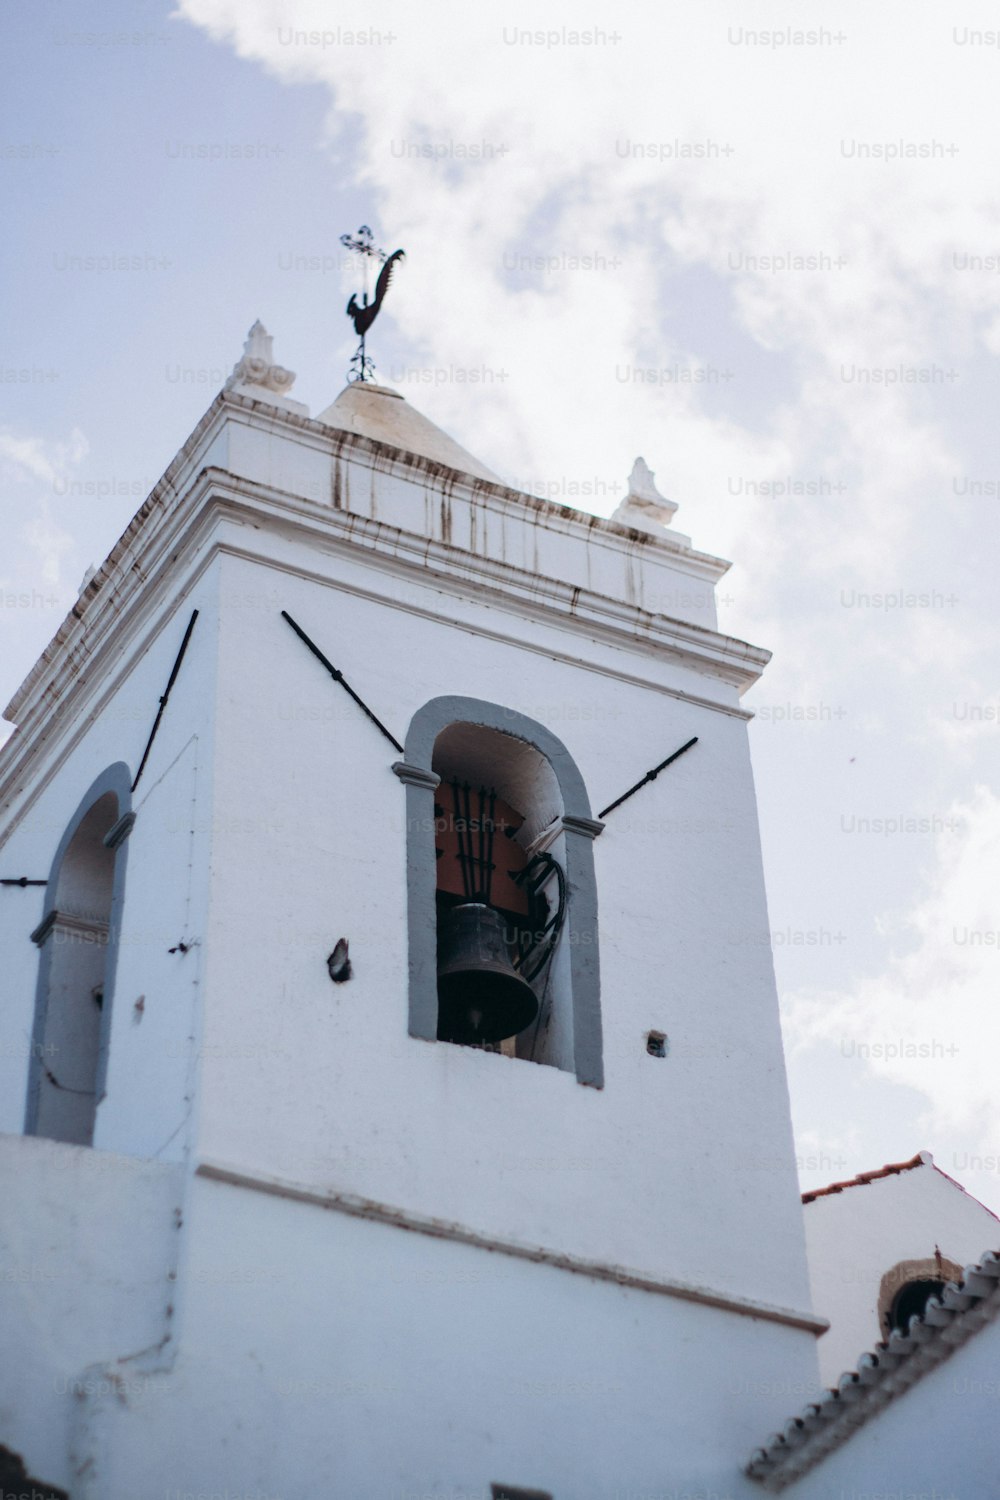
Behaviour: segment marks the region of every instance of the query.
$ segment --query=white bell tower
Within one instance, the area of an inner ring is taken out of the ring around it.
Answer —
[[[0,888],[6,994],[0,1055],[0,1179],[10,1212],[0,1297],[11,1343],[27,1353],[0,1376],[1,1439],[48,1485],[102,1500],[214,1493],[363,1500],[510,1496],[597,1500],[643,1494],[756,1495],[745,1457],[816,1379],[816,1319],[810,1302],[742,692],[760,676],[768,653],[718,632],[713,589],[729,565],[692,547],[642,459],[610,521],[513,491],[395,392],[359,382],[311,419],[256,323],[241,361],[7,709],[19,728],[0,756],[0,877],[45,883]],[[530,1022],[481,1046],[442,1012],[439,937],[460,906],[494,910]]]

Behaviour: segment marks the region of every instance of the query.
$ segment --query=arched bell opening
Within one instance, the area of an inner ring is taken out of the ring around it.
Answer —
[[[603,1087],[597,903],[592,842],[604,826],[593,818],[583,778],[564,744],[542,725],[515,710],[474,698],[443,696],[431,700],[415,713],[407,732],[404,756],[392,768],[406,788],[410,1035],[427,1041],[448,1040],[453,1022],[441,1026],[440,969],[449,969],[456,951],[463,964],[477,944],[483,945],[473,966],[483,973],[492,960],[527,986],[537,1006],[535,1019],[505,1038],[481,1044],[574,1073],[579,1083]],[[457,817],[494,840],[492,849],[459,851]],[[468,901],[467,896],[487,894],[475,880],[475,861],[493,866],[488,900]],[[457,919],[461,907],[479,907],[478,914]],[[502,925],[503,943],[498,949],[497,924]]]
[[[565,869],[549,849],[561,836],[562,803],[557,782],[543,755],[516,737],[472,724],[452,724],[435,741],[432,768],[440,779],[435,796],[436,905],[438,973],[438,1039],[502,1050],[510,1055],[535,1056],[553,1024],[550,990],[551,972],[566,913]]]

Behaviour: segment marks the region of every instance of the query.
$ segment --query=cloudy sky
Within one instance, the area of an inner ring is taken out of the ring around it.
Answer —
[[[772,927],[804,1187],[932,1149],[937,1163],[1000,1212],[1000,806],[996,516],[1000,497],[1000,179],[996,108],[1000,63],[994,6],[745,3],[497,6],[380,0],[105,0],[101,7],[41,0],[8,7],[1,163],[9,208],[0,250],[7,304],[0,451],[5,524],[0,566],[0,694],[6,703],[72,603],[85,568],[100,562],[228,374],[256,316],[276,335],[275,357],[300,373],[294,394],[319,411],[338,393],[352,345],[342,308],[352,280],[338,237],[365,221],[409,256],[378,328],[379,373],[513,484],[608,514],[637,452],[648,460],[697,547],[735,560],[722,589],[721,628],[775,652],[764,681],[749,697]]]

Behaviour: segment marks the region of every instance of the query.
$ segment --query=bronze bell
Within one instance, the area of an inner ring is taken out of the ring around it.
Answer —
[[[438,990],[439,1004],[438,1039],[464,1044],[493,1043],[518,1034],[534,1020],[538,1012],[538,1000],[528,983],[518,975],[511,961],[502,913],[482,903],[466,903],[453,908],[441,917],[438,947]]]

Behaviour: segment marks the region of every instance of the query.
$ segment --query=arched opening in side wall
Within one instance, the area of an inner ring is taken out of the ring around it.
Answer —
[[[26,1132],[72,1144],[91,1145],[105,1078],[114,972],[123,890],[125,852],[123,845],[133,815],[125,815],[129,784],[111,770],[94,785],[66,832],[55,857],[47,889],[45,917],[33,936],[40,949],[39,978],[28,1093]]]

